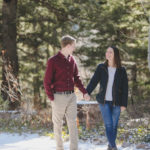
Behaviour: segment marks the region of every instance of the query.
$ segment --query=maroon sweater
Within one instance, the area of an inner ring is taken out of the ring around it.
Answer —
[[[87,93],[82,83],[78,74],[78,70],[77,65],[73,57],[71,56],[67,57],[69,58],[67,60],[64,55],[60,52],[57,52],[59,53],[48,60],[45,74],[44,81],[44,86],[46,93],[50,100],[54,100],[54,96],[53,93],[55,92],[59,92],[70,91],[74,90],[74,86],[77,86],[79,89],[83,94]]]

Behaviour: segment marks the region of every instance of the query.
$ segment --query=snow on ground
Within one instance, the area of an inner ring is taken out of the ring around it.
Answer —
[[[91,105],[89,104],[98,104],[98,102],[96,101],[91,101],[79,100],[81,101],[77,101],[77,104],[83,105],[87,104]]]
[[[55,141],[51,139],[47,136],[41,136],[37,134],[34,134],[24,133],[20,135],[15,133],[16,134],[6,133],[0,133],[0,150],[56,150]],[[107,143],[104,145],[96,145],[86,142],[85,144],[83,141],[79,141],[79,150],[106,150],[107,148]],[[132,146],[124,148],[120,146],[119,145],[119,150],[136,150],[135,146],[134,145],[130,145]],[[69,142],[64,142],[64,150],[69,150]],[[140,150],[139,148],[138,150]]]

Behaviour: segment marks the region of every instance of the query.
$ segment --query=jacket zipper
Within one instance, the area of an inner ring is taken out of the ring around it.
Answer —
[[[113,104],[115,107],[115,100],[116,100],[114,95],[115,95],[114,91],[115,87],[115,79],[114,81],[114,85],[112,90],[113,94],[112,92],[113,96]]]
[[[108,82],[109,77],[108,70],[109,69],[104,68],[107,74],[108,75],[106,88],[105,93],[104,102],[104,106],[105,104],[105,100],[106,102],[105,96],[106,98],[106,93]]]
[[[114,90],[115,88],[115,81],[117,72],[117,68],[116,70],[116,73],[115,73],[113,86],[112,93],[113,91],[112,95],[113,93],[113,105],[115,106],[116,105],[115,102],[116,102]]]

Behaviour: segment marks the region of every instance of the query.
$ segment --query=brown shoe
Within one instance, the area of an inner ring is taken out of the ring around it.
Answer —
[[[117,147],[115,147],[110,150],[118,150]]]

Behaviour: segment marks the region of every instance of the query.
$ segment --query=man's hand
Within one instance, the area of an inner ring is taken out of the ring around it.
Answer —
[[[87,94],[84,94],[84,99],[88,101],[90,100],[90,98],[89,94],[85,93]]]
[[[126,109],[126,107],[122,106],[121,107],[121,112],[125,111]]]

